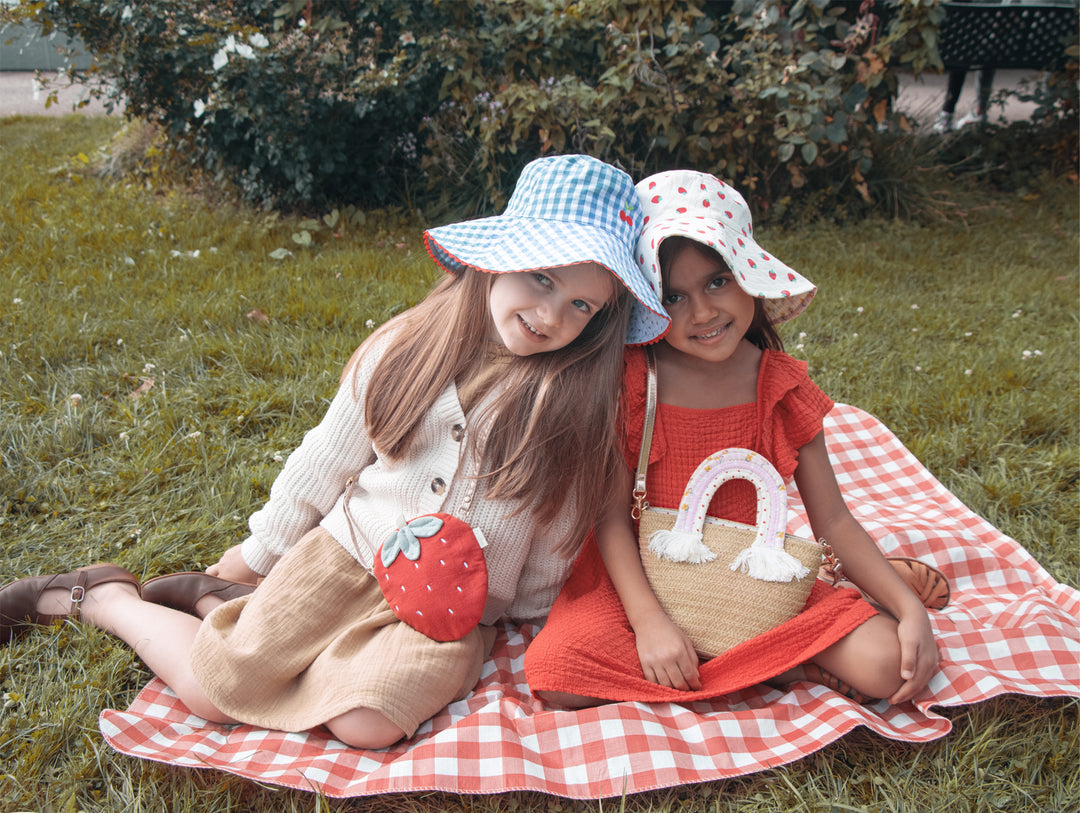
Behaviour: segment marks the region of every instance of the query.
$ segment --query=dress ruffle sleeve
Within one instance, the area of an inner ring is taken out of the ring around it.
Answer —
[[[824,418],[835,404],[809,377],[806,363],[781,352],[765,351],[759,373],[759,402],[761,407],[763,452],[786,482],[794,476],[799,450],[822,431]]]

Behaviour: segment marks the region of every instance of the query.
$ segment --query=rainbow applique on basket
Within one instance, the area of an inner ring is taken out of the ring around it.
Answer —
[[[787,511],[786,488],[778,472],[764,457],[748,449],[730,448],[713,453],[698,466],[688,483],[679,511],[649,507],[642,512],[639,529],[639,548],[646,575],[663,609],[686,632],[703,658],[713,657],[796,616],[805,604],[822,561],[822,547],[818,543],[786,534]],[[722,484],[735,479],[746,479],[755,486],[758,498],[756,526],[706,516],[711,499]]]

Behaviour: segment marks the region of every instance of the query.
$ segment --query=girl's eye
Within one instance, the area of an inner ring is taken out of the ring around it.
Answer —
[[[553,286],[552,280],[547,276],[539,272],[533,274],[534,277],[539,284],[545,288],[549,288]]]
[[[662,303],[665,307],[668,306],[677,304],[682,298],[682,296],[678,294],[666,294],[662,299]]]
[[[574,299],[571,304],[580,311],[584,313],[590,313],[591,310],[589,304],[583,300],[579,299]]]
[[[710,283],[710,288],[721,288],[727,285],[731,280],[730,276],[725,275],[714,278]]]

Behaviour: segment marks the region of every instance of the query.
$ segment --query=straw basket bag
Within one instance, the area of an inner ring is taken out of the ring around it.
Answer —
[[[764,457],[748,449],[730,448],[716,452],[701,462],[688,482],[679,511],[649,507],[645,501],[645,477],[655,412],[655,367],[649,353],[649,377],[645,429],[634,492],[636,516],[640,519],[639,535],[640,554],[646,576],[661,606],[688,636],[701,656],[709,659],[796,616],[805,604],[823,559],[822,545],[786,534],[786,487],[773,466]],[[706,516],[708,505],[721,484],[734,479],[747,479],[757,488],[757,527]]]

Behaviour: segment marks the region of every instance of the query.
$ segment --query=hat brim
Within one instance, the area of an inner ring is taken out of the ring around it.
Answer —
[[[648,285],[627,249],[625,239],[602,229],[570,222],[506,216],[502,215],[433,228],[425,232],[424,237],[429,254],[447,272],[458,272],[467,267],[487,273],[511,273],[560,267],[593,261],[609,270],[634,296],[634,304],[626,339],[627,344],[651,343],[662,337],[671,323],[654,290]]]
[[[683,219],[666,219],[645,225],[638,243],[638,260],[646,274],[660,275],[659,248],[664,239],[677,236],[685,237],[712,249],[724,259],[741,289],[751,296],[763,299],[766,313],[771,323],[776,324],[793,318],[804,310],[816,293],[816,287],[812,282],[766,251],[752,238],[716,219],[695,217]]]

